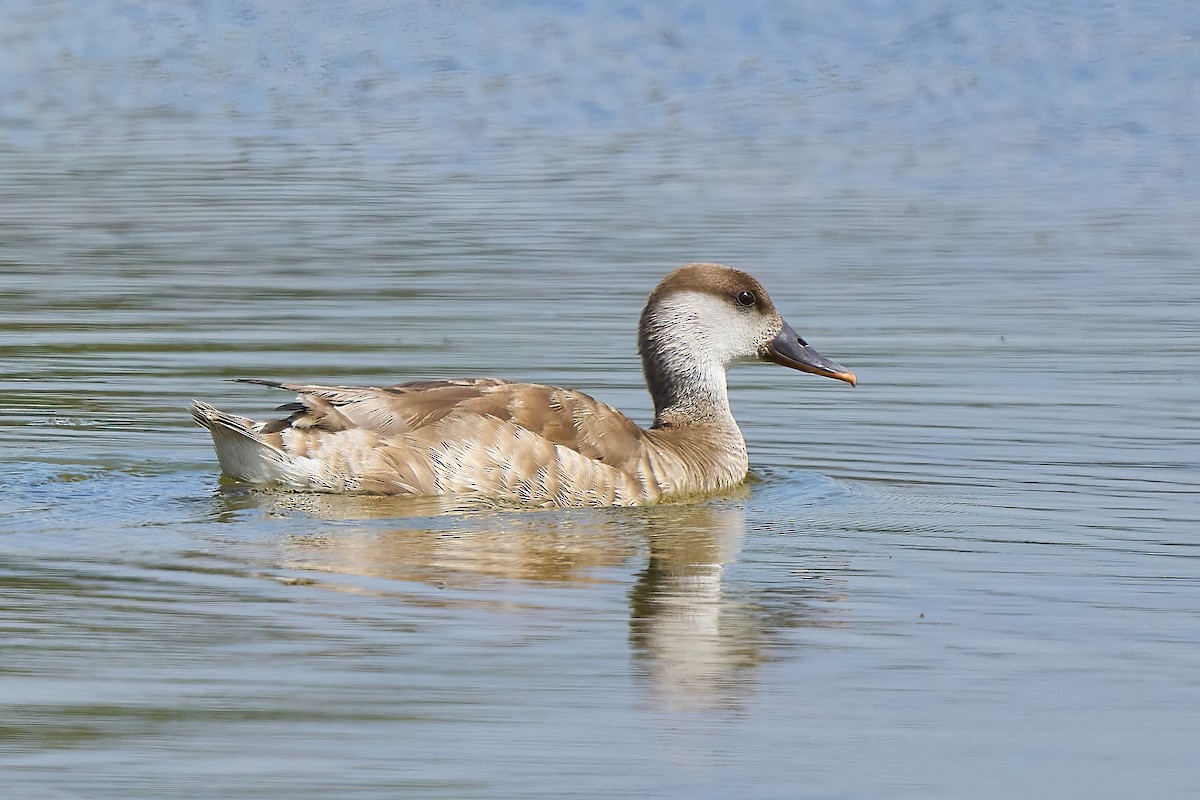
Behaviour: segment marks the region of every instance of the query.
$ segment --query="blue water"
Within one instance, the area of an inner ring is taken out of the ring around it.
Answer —
[[[955,3],[511,4],[49,3],[0,6],[0,619],[0,764],[6,793],[24,797],[465,797],[826,798],[1191,797],[1200,729],[1197,411],[1200,18],[1187,3],[970,6]],[[288,395],[223,381],[238,376],[376,385],[426,377],[489,375],[574,386],[649,422],[633,333],[645,295],[669,269],[693,259],[727,261],[757,274],[798,332],[860,376],[857,389],[759,364],[730,372],[731,397],[751,450],[752,480],[732,495],[684,507],[502,514],[465,503],[264,493],[220,482],[208,438],[185,411],[194,396],[240,413],[266,414]]]

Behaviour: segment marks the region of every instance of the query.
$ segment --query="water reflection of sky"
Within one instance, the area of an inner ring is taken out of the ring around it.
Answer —
[[[1189,3],[960,6],[953,3],[829,3],[798,7],[769,3],[562,4],[290,3],[130,4],[21,3],[0,12],[7,36],[0,58],[3,137],[20,148],[99,150],[149,148],[204,159],[249,151],[262,158],[278,147],[341,147],[367,160],[418,160],[448,168],[487,171],[515,158],[553,158],[555,140],[660,148],[691,164],[731,158],[756,162],[755,141],[792,141],[789,158],[807,182],[864,188],[987,189],[1037,197],[1085,191],[1090,204],[1169,202],[1198,188],[1191,154],[1197,147],[1200,31]]]

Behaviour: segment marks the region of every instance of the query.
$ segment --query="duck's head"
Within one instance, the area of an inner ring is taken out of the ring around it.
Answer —
[[[667,275],[650,295],[642,315],[639,330],[639,349],[650,388],[660,413],[687,393],[689,382],[708,385],[710,394],[715,388],[718,373],[720,393],[724,395],[724,371],[729,364],[742,360],[765,360],[795,369],[856,384],[855,374],[817,352],[782,318],[764,288],[755,278],[745,272],[722,265],[699,263],[686,265]]]

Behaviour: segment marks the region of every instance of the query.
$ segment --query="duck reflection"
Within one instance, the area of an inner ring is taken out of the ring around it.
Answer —
[[[736,704],[754,686],[753,668],[767,659],[767,651],[784,638],[774,633],[776,628],[830,624],[830,599],[837,599],[836,580],[803,581],[807,586],[728,587],[727,572],[742,548],[747,525],[742,501],[728,497],[696,505],[667,505],[648,508],[534,512],[483,512],[468,505],[403,508],[423,515],[408,519],[405,527],[366,525],[360,528],[297,534],[290,538],[286,560],[288,568],[423,583],[462,590],[481,589],[495,580],[564,584],[606,583],[624,580],[632,566],[645,559],[629,593],[629,636],[635,676],[661,706],[674,709],[705,708]],[[270,515],[291,515],[298,511],[308,520],[391,518],[399,516],[396,504],[339,496],[263,494],[256,501]],[[242,509],[256,500],[240,494],[230,500]]]
[[[631,593],[631,639],[637,672],[664,705],[674,708],[702,707],[735,701],[749,683],[744,670],[762,660],[763,622],[751,605],[728,597],[722,584],[726,567],[736,559],[745,535],[745,516],[742,506],[682,506],[648,519],[645,532],[650,556]]]
[[[580,583],[598,580],[596,573],[603,568],[624,565],[636,552],[635,545],[619,525],[593,520],[584,524],[532,514],[505,516],[501,525],[483,527],[468,523],[368,532],[325,534],[292,537],[292,543],[297,546],[290,567],[310,570],[431,583],[440,587],[468,589],[494,578],[533,582]]]

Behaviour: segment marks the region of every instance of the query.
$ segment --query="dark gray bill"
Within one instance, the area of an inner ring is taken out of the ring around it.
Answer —
[[[780,333],[763,348],[762,358],[798,370],[844,381],[853,386],[856,385],[856,376],[841,365],[823,356],[810,346],[805,343],[788,323],[784,322]]]

